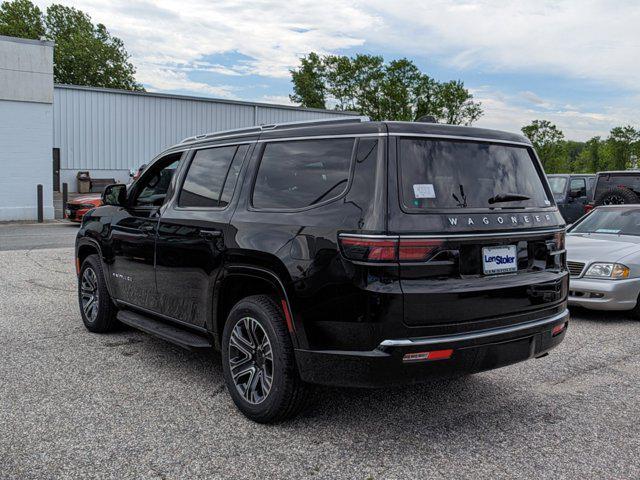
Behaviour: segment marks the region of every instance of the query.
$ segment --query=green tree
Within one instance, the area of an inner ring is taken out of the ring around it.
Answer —
[[[288,96],[292,102],[298,103],[307,108],[315,108],[326,109],[326,88],[323,80],[324,76],[324,66],[322,60],[317,54],[312,52],[306,57],[302,58],[300,67],[296,70],[290,70],[294,87],[294,93]]]
[[[559,173],[568,171],[568,166],[564,160],[562,153],[564,136],[563,132],[557,128],[557,126],[546,120],[535,120],[529,125],[522,127],[521,131],[532,143],[545,169],[546,173]]]
[[[25,38],[39,38],[44,37],[55,42],[54,53],[54,82],[131,90],[143,90],[142,86],[135,81],[135,68],[129,60],[129,55],[120,39],[111,35],[103,24],[94,25],[89,15],[77,9],[57,4],[50,5],[44,14],[28,0],[15,0],[11,2],[4,1],[0,7],[0,34],[9,35]]]
[[[334,55],[321,56],[312,53],[302,58],[299,68],[291,70],[294,93],[289,98],[305,107],[333,104],[335,109],[356,111],[374,120],[413,120],[423,115],[432,115],[438,119],[447,123],[469,125],[483,115],[480,103],[475,101],[461,81],[454,81],[439,83],[420,71],[414,63],[405,58],[385,63],[382,56],[359,54],[353,57]]]
[[[602,144],[600,136],[596,136],[585,142],[583,147],[576,160],[577,168],[575,171],[583,173],[595,173],[601,170],[607,169],[603,162],[602,151]]]
[[[0,35],[32,39],[39,39],[45,35],[45,29],[42,17],[42,11],[29,0],[16,0],[12,2],[5,1],[0,4]]]
[[[638,166],[631,163],[636,160],[640,152],[640,132],[630,125],[613,128],[605,142],[604,151],[604,156],[606,157],[609,169],[616,170],[623,170]]]

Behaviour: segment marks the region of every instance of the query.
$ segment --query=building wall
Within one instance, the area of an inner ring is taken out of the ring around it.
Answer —
[[[92,178],[113,178],[120,182],[127,182],[129,171],[147,162],[160,152],[187,137],[194,135],[255,125],[327,118],[353,114],[347,113],[273,105],[151,93],[137,93],[106,89],[56,85],[54,91],[54,147],[60,148],[61,166],[61,182],[68,183],[70,192],[76,191],[76,176],[78,171],[89,171]]]
[[[0,221],[25,220],[37,220],[37,184],[43,185],[44,209],[44,219],[54,218],[53,199],[52,141],[53,135],[53,43],[28,40],[0,36],[0,166],[2,170],[0,176]]]

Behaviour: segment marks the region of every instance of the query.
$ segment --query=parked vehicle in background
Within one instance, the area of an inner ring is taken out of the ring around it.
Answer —
[[[595,175],[591,174],[553,174],[548,176],[549,184],[560,212],[567,223],[571,224],[581,217],[585,212],[585,206],[588,202],[589,196],[593,190],[595,179]]]
[[[628,310],[635,318],[640,318],[640,305],[638,301],[640,293],[640,205],[598,206],[570,228],[567,235],[567,261],[570,274],[570,285],[569,304],[597,310]]]
[[[78,196],[68,201],[65,212],[65,216],[69,221],[76,222],[81,222],[85,214],[92,209],[102,205],[102,194],[87,194]]]
[[[311,384],[370,387],[415,383],[431,377],[482,371],[545,355],[563,340],[568,323],[568,273],[565,266],[564,225],[530,142],[520,135],[475,128],[412,122],[365,122],[349,119],[256,127],[189,138],[156,157],[132,186],[112,185],[104,191],[105,205],[86,215],[76,241],[79,304],[84,324],[92,332],[107,332],[115,327],[117,320],[187,348],[220,348],[226,386],[237,407],[254,421],[271,422],[293,416],[303,405]]]
[[[610,171],[606,172],[597,172],[596,181],[594,191],[594,206],[608,205],[636,204],[640,203],[640,171]]]
[[[147,166],[147,163],[141,164],[135,172],[132,168],[130,175],[131,179],[131,183],[132,182],[138,179],[141,175],[144,170]]]

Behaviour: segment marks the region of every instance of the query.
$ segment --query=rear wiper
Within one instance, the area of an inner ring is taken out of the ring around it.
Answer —
[[[528,200],[531,198],[528,196],[519,194],[509,193],[504,194],[498,194],[488,199],[488,203],[490,204],[506,202],[519,201]]]

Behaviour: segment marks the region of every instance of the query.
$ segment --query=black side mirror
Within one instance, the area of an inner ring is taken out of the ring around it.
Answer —
[[[127,198],[127,194],[126,185],[122,184],[113,184],[107,186],[104,190],[102,196],[102,201],[104,205],[122,206],[126,205]]]

